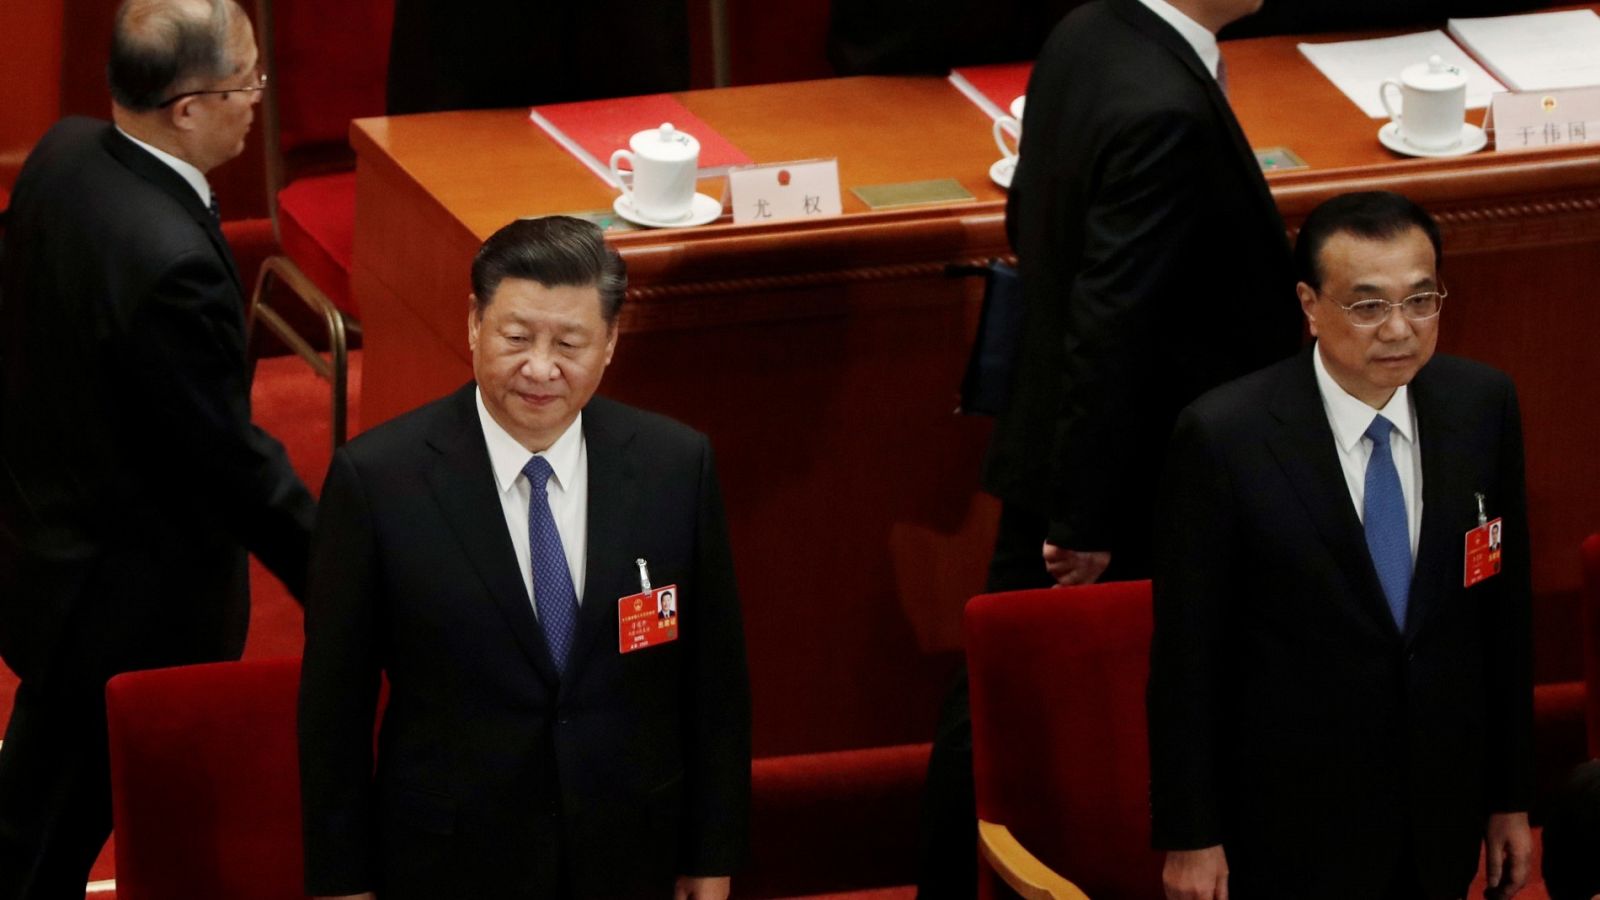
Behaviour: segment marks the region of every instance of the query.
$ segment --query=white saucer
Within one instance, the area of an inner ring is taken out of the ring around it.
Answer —
[[[1009,190],[1015,172],[1017,157],[1003,157],[992,164],[989,170],[989,176],[993,182],[1001,188]]]
[[[634,210],[630,194],[625,193],[618,196],[613,203],[613,209],[620,216],[633,224],[654,228],[692,227],[706,224],[716,220],[722,213],[722,203],[716,199],[699,193],[694,194],[691,203],[691,209],[688,215],[675,221],[663,221],[647,217]]]
[[[1379,128],[1378,139],[1385,147],[1400,154],[1414,157],[1443,158],[1468,155],[1484,149],[1488,140],[1486,133],[1480,127],[1467,123],[1463,123],[1459,142],[1453,147],[1437,150],[1428,150],[1413,146],[1400,135],[1398,124],[1392,121]]]

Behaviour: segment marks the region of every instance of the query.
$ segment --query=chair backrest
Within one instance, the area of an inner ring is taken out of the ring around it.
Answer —
[[[1587,537],[1582,546],[1583,572],[1582,610],[1584,666],[1587,700],[1586,699],[1588,750],[1591,758],[1600,758],[1600,532]]]
[[[354,159],[346,140],[351,119],[384,114],[394,0],[257,0],[257,18],[271,85],[265,101],[269,197],[274,199],[283,185],[301,175],[350,168]]]
[[[1008,827],[1026,850],[1093,897],[1161,899],[1161,855],[1149,848],[1149,761],[1144,699],[1153,621],[1150,582],[1142,581],[980,596],[970,601],[964,616],[969,667],[978,817]]]
[[[225,897],[231,900],[274,900],[304,896],[300,806],[296,738],[296,699],[299,677],[298,659],[199,665],[122,674],[109,681],[107,696],[118,900],[164,900],[175,897]]]

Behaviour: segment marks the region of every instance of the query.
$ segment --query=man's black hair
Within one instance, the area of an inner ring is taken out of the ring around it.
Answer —
[[[601,229],[591,222],[568,216],[551,216],[542,218],[517,220],[499,229],[480,248],[473,261],[471,275],[477,313],[481,316],[501,282],[508,278],[531,280],[547,287],[564,286],[594,286],[599,290],[602,316],[608,324],[614,324],[622,306],[627,284],[626,266],[617,251],[605,242]]]
[[[1320,204],[1306,217],[1294,246],[1298,278],[1316,290],[1321,287],[1320,252],[1327,241],[1336,234],[1345,233],[1371,240],[1388,240],[1415,228],[1422,230],[1433,245],[1436,269],[1441,261],[1441,237],[1437,223],[1423,208],[1403,195],[1391,192],[1372,191],[1342,194]]]

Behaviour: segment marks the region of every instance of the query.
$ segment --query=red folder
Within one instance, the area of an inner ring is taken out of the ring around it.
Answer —
[[[643,96],[537,106],[532,108],[530,118],[610,186],[620,190],[609,171],[609,160],[615,150],[628,148],[629,138],[636,132],[670,123],[679,131],[693,135],[700,143],[700,178],[722,176],[730,166],[749,164],[751,159],[670,94]]]
[[[949,82],[993,118],[997,119],[1009,113],[1010,104],[1014,98],[1025,93],[1033,62],[1019,62],[959,68],[953,70],[948,77]]]

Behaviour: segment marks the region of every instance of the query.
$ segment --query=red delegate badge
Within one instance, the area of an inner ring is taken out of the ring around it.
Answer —
[[[1497,518],[1468,531],[1465,536],[1464,573],[1464,587],[1469,588],[1501,572],[1502,563],[1502,520]]]
[[[676,640],[678,636],[678,589],[675,584],[661,587],[618,599],[619,652],[625,654]]]

